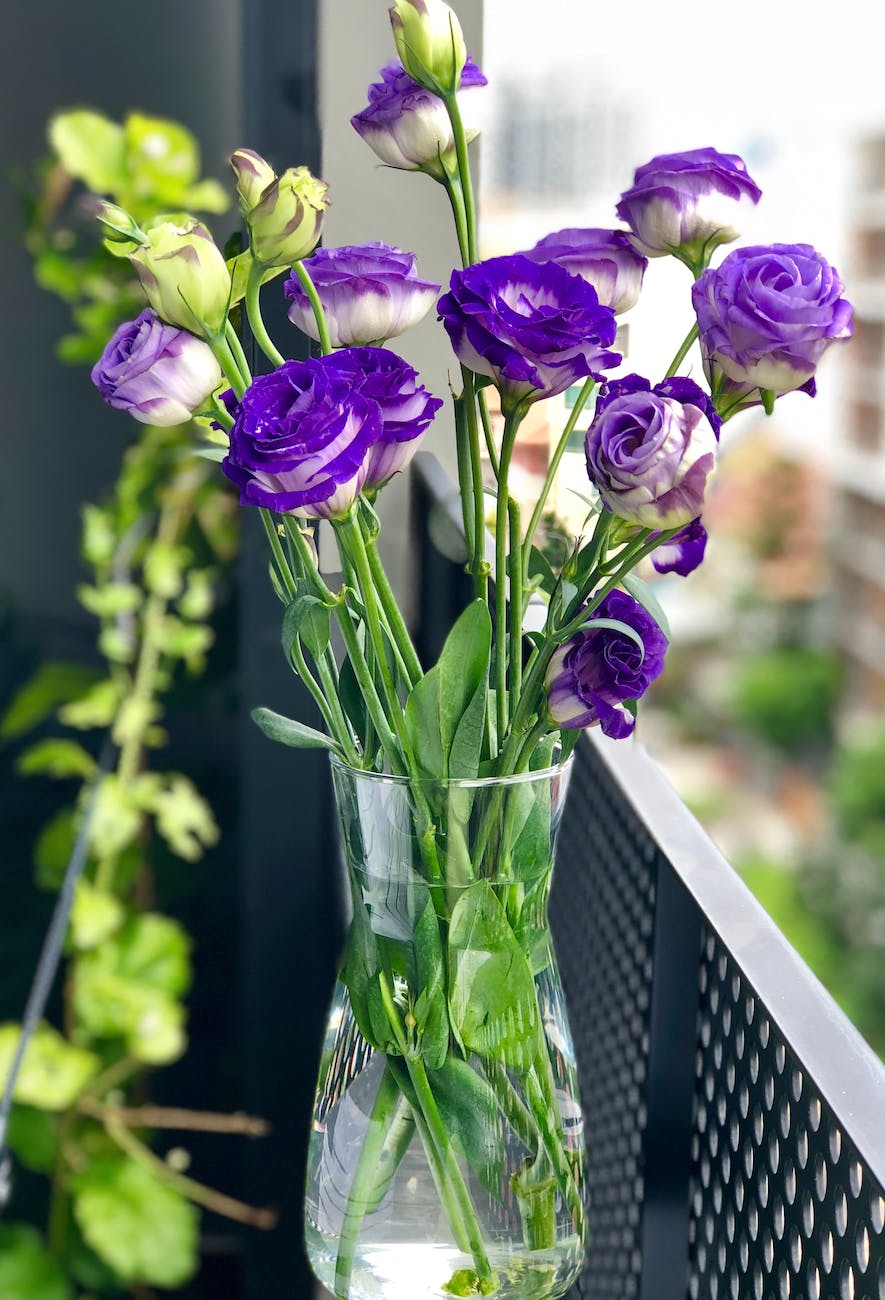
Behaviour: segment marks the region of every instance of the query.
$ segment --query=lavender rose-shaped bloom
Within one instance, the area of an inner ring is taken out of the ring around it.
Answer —
[[[730,242],[739,237],[745,214],[761,198],[761,191],[749,175],[742,159],[736,155],[720,153],[712,148],[702,148],[679,153],[656,156],[634,173],[634,185],[622,194],[616,210],[618,217],[631,228],[637,248],[649,257],[662,256],[680,250],[695,260],[720,244]]]
[[[566,270],[583,278],[596,290],[600,303],[613,309],[617,316],[635,306],[639,297],[644,273],[648,264],[647,259],[638,253],[626,232],[594,228],[585,229],[569,228],[546,236],[523,255],[536,262],[553,261]]]
[[[443,101],[435,94],[419,85],[396,59],[380,70],[380,81],[369,86],[369,105],[350,119],[353,127],[383,163],[399,169],[424,170],[439,178],[444,175],[439,156],[453,155],[455,146],[450,119]],[[458,101],[468,143],[480,133],[476,119],[477,91],[487,85],[487,78],[469,57],[461,73]]]
[[[687,525],[652,553],[651,560],[653,567],[661,574],[675,573],[683,577],[687,576],[703,563],[708,537],[707,533],[699,517]]]
[[[491,377],[500,389],[504,405],[553,396],[586,376],[601,377],[601,372],[620,363],[620,355],[606,350],[615,340],[616,324],[613,309],[600,304],[595,288],[551,261],[539,264],[520,254],[490,259],[453,272],[449,291],[439,301],[440,316],[459,360],[471,370]]]
[[[338,374],[349,378],[354,391],[378,403],[381,415],[381,429],[378,439],[369,451],[365,490],[377,488],[408,465],[418,448],[420,441],[443,402],[433,396],[419,382],[418,373],[401,358],[388,349],[373,347],[345,349],[335,355],[335,367]]]
[[[91,379],[109,405],[127,412],[140,422],[158,426],[170,426],[185,423],[223,380],[220,367],[208,345],[188,332],[163,322],[152,309],[146,308],[135,320],[122,324],[114,333],[91,372]]]
[[[366,481],[369,453],[381,433],[381,415],[378,403],[354,391],[351,377],[337,368],[335,354],[321,358],[286,362],[277,369],[254,379],[238,404],[228,454],[221,466],[225,474],[240,487],[240,504],[261,506],[307,518],[338,518],[346,515]]]
[[[686,525],[700,514],[708,477],[714,466],[719,419],[708,396],[691,380],[680,377],[668,378],[652,389],[648,381],[635,374],[607,385],[585,439],[588,473],[607,508],[620,518],[658,531]]]
[[[440,286],[418,276],[416,255],[377,241],[362,245],[318,250],[305,262],[326,315],[332,346],[337,347],[357,346],[379,343],[405,331],[424,317],[434,302]],[[289,319],[313,340],[319,339],[315,319],[308,298],[294,272],[285,285],[285,296],[290,299]]]
[[[835,341],[847,339],[852,333],[852,306],[842,295],[844,286],[836,270],[809,244],[743,247],[734,251],[716,268],[705,271],[692,288],[692,301],[697,315],[702,349],[709,367],[720,369],[733,383],[780,393],[800,388],[810,380],[824,351]]]
[[[659,625],[633,597],[617,589],[609,593],[588,620],[616,620],[634,630],[636,638],[619,628],[592,626],[582,629],[553,654],[546,676],[549,715],[557,726],[568,729],[600,725],[603,732],[616,740],[632,734],[636,720],[624,702],[638,700],[653,680],[662,673],[668,641]]]

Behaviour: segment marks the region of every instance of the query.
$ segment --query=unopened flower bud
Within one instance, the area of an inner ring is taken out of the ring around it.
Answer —
[[[225,320],[231,291],[231,279],[225,260],[205,226],[192,218],[181,227],[169,222],[161,223],[146,233],[147,244],[130,255],[150,305],[163,320],[200,336],[221,330]]]
[[[246,215],[258,204],[264,192],[276,179],[276,174],[268,162],[252,149],[240,148],[232,154],[229,161],[235,176],[241,211]]]
[[[319,242],[324,212],[328,204],[326,184],[313,176],[306,166],[288,169],[268,186],[258,203],[247,216],[252,252],[255,260],[266,267],[290,265],[307,257]]]
[[[104,200],[94,200],[94,214],[106,229],[106,238],[114,242],[126,243],[131,242],[142,246],[147,244],[148,240],[145,233],[130,214],[120,207]]]
[[[459,87],[461,74],[468,55],[460,23],[454,11],[442,0],[397,0],[389,12],[396,48],[404,68],[413,79],[426,88],[438,92],[454,93]]]

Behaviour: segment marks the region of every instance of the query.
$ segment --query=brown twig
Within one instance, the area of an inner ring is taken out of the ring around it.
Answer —
[[[206,1112],[174,1107],[165,1107],[147,1104],[136,1107],[124,1107],[104,1104],[84,1096],[77,1107],[81,1112],[103,1121],[110,1120],[128,1127],[244,1135],[252,1138],[265,1137],[271,1132],[271,1126],[266,1120],[239,1112],[231,1113]]]
[[[134,1136],[128,1128],[106,1116],[104,1121],[106,1131],[113,1141],[132,1159],[178,1190],[184,1196],[207,1209],[220,1215],[253,1227],[269,1230],[277,1226],[278,1212],[270,1207],[254,1207],[198,1182],[174,1170]]]

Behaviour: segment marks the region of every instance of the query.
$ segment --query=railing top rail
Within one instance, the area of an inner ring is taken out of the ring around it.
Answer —
[[[780,1033],[804,1065],[880,1184],[885,1185],[885,1067],[694,818],[655,762],[638,743],[615,742],[591,732],[592,739],[617,784],[676,875],[694,899],[710,928],[715,931],[763,1002]]]

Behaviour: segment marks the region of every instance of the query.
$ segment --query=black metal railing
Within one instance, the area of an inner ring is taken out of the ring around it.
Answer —
[[[568,1001],[584,1104],[588,1158],[590,1243],[585,1271],[571,1295],[590,1300],[885,1300],[885,1068],[736,875],[640,746],[589,735],[578,745],[571,793],[560,836],[551,918]],[[415,491],[423,652],[431,660],[436,632],[465,600],[463,566],[458,564],[458,498],[436,461],[416,459]]]

